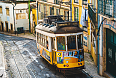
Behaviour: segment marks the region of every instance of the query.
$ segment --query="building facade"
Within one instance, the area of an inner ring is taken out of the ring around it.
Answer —
[[[98,29],[98,23],[97,14],[98,16],[97,11],[97,0],[91,0],[93,1],[89,0],[88,0],[88,45],[89,47],[88,48],[91,53],[92,56],[96,66],[97,66],[97,56],[98,58],[97,53],[98,55],[97,50],[97,34],[96,36]]]
[[[11,3],[6,3],[0,2],[0,30],[4,32],[14,31],[12,30],[14,30],[13,26],[14,28],[14,22],[13,18],[14,20],[13,15],[13,7]]]
[[[14,33],[19,32],[20,33],[19,27],[20,28],[24,27],[23,28],[24,31],[29,31],[29,27],[30,29],[29,24],[30,26],[29,21],[29,14],[28,5],[28,1],[21,1],[23,2],[19,1],[14,1],[16,2],[8,1],[1,1],[0,4],[0,30],[4,32],[9,32]]]
[[[116,77],[116,21],[115,23],[116,19],[116,0],[98,0],[98,6],[99,4],[98,9],[98,46],[99,60],[98,58],[99,62],[99,74],[107,77]]]

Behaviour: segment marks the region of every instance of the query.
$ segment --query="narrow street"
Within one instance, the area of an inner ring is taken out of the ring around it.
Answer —
[[[75,72],[73,73],[77,72],[76,74],[66,75],[61,74],[63,73],[59,73],[56,67],[51,65],[46,61],[37,53],[36,42],[35,40],[28,39],[20,37],[10,36],[2,34],[0,34],[0,41],[2,41],[2,45],[4,46],[4,54],[6,62],[6,72],[7,78],[90,78],[87,73],[86,73],[83,71],[72,71],[72,73]]]

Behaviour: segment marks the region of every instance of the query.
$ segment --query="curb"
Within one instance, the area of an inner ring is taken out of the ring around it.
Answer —
[[[0,78],[8,78],[6,77],[5,64],[4,54],[3,50],[4,52],[4,48],[1,41],[0,42],[1,50],[2,54],[3,66],[1,70],[3,70],[4,71]]]

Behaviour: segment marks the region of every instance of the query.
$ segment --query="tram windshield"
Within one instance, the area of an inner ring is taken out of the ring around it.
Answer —
[[[68,36],[67,39],[68,47],[67,45],[69,51],[71,49],[76,49],[76,36]]]
[[[57,46],[58,50],[65,50],[65,37],[60,37],[62,36],[58,37],[57,38]]]
[[[82,33],[81,35],[77,35],[77,39],[78,49],[82,49],[83,47],[83,45],[82,40],[83,42],[82,37],[83,39]]]

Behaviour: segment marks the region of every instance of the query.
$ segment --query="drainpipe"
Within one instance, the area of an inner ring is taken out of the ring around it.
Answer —
[[[98,49],[97,50],[98,52],[97,52],[97,57],[98,59],[97,59],[97,67],[98,67],[98,71],[97,71],[99,73],[99,45],[98,45]],[[99,44],[99,36],[98,36],[98,39],[97,39],[98,40],[97,42],[98,42],[97,44]],[[98,27],[99,27],[99,21],[98,21]],[[98,16],[98,19],[99,19],[99,16]],[[99,35],[99,34],[98,34]]]
[[[30,0],[28,0],[28,4],[29,14],[29,32],[31,32],[30,29],[31,31],[30,26]]]
[[[70,0],[70,21],[72,21],[72,0]]]
[[[15,1],[15,6],[12,2],[13,8],[13,12],[14,20],[14,24],[15,34],[16,36],[16,30],[15,23],[15,19],[14,8],[16,6],[16,2]]]
[[[36,1],[37,5],[37,26],[38,24],[38,1]]]

